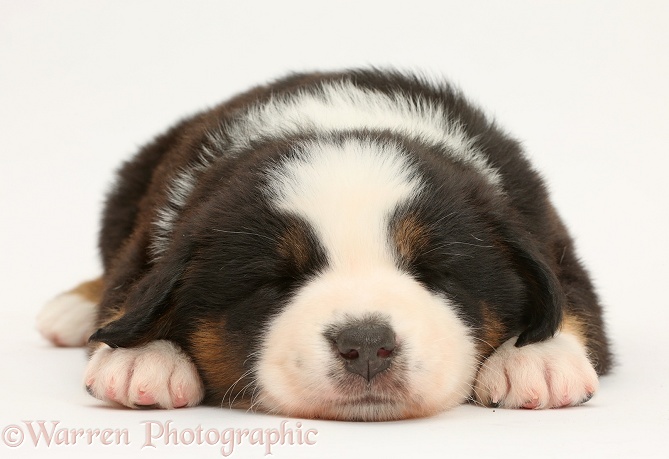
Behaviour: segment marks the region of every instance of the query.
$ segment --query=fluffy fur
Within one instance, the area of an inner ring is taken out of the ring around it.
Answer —
[[[47,306],[38,323],[43,334],[59,345],[80,345],[93,329],[85,384],[94,397],[126,406],[183,407],[204,403],[257,409],[284,415],[347,420],[387,420],[431,415],[468,400],[491,406],[537,408],[572,406],[588,400],[598,387],[597,378],[611,367],[600,307],[587,274],[576,258],[572,241],[548,199],[543,183],[515,142],[449,85],[395,72],[366,70],[324,74],[298,74],[255,89],[184,121],[150,143],[121,168],[103,214],[100,245],[105,271],[96,294],[85,296],[80,289],[63,295]]]

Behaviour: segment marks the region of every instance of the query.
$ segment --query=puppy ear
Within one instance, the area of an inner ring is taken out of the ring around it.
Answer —
[[[153,340],[160,339],[167,337],[171,328],[174,309],[170,299],[171,294],[175,286],[183,274],[187,261],[188,250],[181,250],[182,256],[177,256],[174,252],[166,254],[150,269],[148,273],[133,286],[124,302],[126,313],[120,318],[111,322],[99,329],[89,338],[89,342],[102,342],[114,348],[121,347],[136,347]]]
[[[536,342],[542,341],[551,337],[555,334],[562,320],[562,312],[566,301],[566,297],[555,274],[545,261],[543,256],[531,239],[523,237],[517,237],[510,240],[513,251],[514,262],[518,271],[526,285],[528,296],[524,311],[526,328],[520,334],[515,345],[519,347]]]

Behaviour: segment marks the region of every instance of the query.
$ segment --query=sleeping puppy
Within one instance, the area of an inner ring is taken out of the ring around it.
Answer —
[[[298,74],[252,90],[181,122],[146,146],[121,168],[105,207],[99,240],[105,275],[56,298],[41,312],[37,323],[43,335],[59,346],[89,345],[90,357],[84,380],[88,391],[98,399],[130,407],[178,408],[202,403],[254,409],[295,417],[375,421],[428,416],[470,400],[483,405],[511,408],[553,408],[582,404],[592,396],[611,361],[598,300],[566,230],[548,199],[544,184],[525,158],[519,145],[450,86],[395,72],[365,70],[339,73]]]

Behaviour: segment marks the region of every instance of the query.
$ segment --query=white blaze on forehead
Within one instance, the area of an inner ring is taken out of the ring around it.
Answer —
[[[394,145],[349,140],[338,144],[315,143],[303,145],[299,154],[280,163],[277,168],[269,171],[270,180],[267,191],[278,208],[303,217],[314,229],[326,251],[332,269],[393,264],[392,253],[388,246],[388,219],[399,204],[408,201],[420,191],[421,184],[417,174],[405,155]]]
[[[351,139],[340,143],[309,143],[301,145],[295,154],[277,163],[268,172],[267,192],[274,205],[286,212],[300,216],[312,227],[328,258],[327,269],[317,274],[299,289],[286,307],[270,321],[264,331],[255,371],[260,402],[266,409],[287,415],[341,419],[385,420],[432,414],[464,401],[476,369],[475,347],[468,328],[458,316],[451,301],[430,291],[395,266],[388,222],[395,209],[414,198],[423,189],[420,177],[409,156],[396,145]],[[402,350],[395,358],[392,373],[403,389],[393,394],[384,406],[348,402],[365,394],[341,388],[337,378],[346,376],[331,343],[323,334],[329,327],[345,324],[346,319],[380,315],[387,319]]]

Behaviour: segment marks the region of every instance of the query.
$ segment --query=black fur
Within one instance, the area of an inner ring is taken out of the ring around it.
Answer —
[[[150,144],[120,170],[117,183],[107,199],[100,239],[106,286],[98,320],[100,328],[90,339],[117,347],[134,347],[156,339],[170,339],[188,351],[193,349],[192,334],[201,323],[225,318],[225,333],[246,358],[254,353],[264,322],[279,311],[303,283],[329,265],[326,254],[306,222],[273,209],[262,192],[266,178],[263,172],[283,157],[296,154],[291,146],[310,138],[310,134],[258,140],[246,150],[231,156],[222,151],[220,158],[198,177],[198,182],[175,223],[169,245],[160,258],[152,259],[150,251],[153,223],[161,206],[166,206],[167,187],[177,172],[195,161],[203,145],[211,144],[206,134],[225,127],[238,110],[254,102],[300,90],[315,91],[322,81],[352,81],[361,87],[443,105],[499,172],[504,190],[500,194],[473,168],[449,157],[437,147],[385,131],[350,131],[331,134],[327,140],[336,142],[346,138],[390,141],[402,146],[427,185],[420,198],[390,215],[389,227],[399,227],[410,217],[424,250],[396,254],[397,266],[410,274],[429,289],[454,299],[462,318],[483,338],[481,327],[486,314],[494,318],[500,340],[519,335],[517,347],[548,339],[559,329],[564,314],[570,314],[586,325],[587,346],[599,374],[606,372],[611,363],[599,305],[586,271],[578,261],[570,238],[549,201],[543,182],[527,161],[518,143],[499,129],[457,91],[446,85],[437,86],[400,73],[371,70],[329,74],[294,75],[269,86],[258,87],[220,106],[184,121]],[[208,393],[207,400],[216,403],[223,389],[207,378],[207,369],[201,368]],[[312,139],[324,141],[323,134]]]

